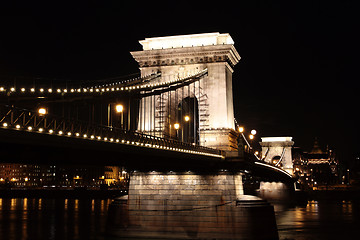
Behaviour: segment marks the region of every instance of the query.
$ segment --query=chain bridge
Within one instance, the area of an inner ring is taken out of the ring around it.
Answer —
[[[210,33],[156,38],[148,38],[142,41],[143,50],[131,53],[139,65],[141,73],[139,77],[128,79],[115,78],[96,81],[68,82],[53,82],[37,80],[30,81],[4,81],[0,87],[0,122],[2,141],[7,144],[17,144],[43,145],[49,147],[69,146],[81,150],[83,155],[90,150],[118,152],[133,159],[135,155],[157,159],[175,158],[194,162],[201,161],[228,163],[245,163],[288,177],[292,176],[282,169],[261,161],[251,154],[245,154],[247,158],[237,156],[239,133],[235,131],[233,108],[232,77],[233,68],[240,59],[229,34]],[[151,168],[154,162],[146,164]],[[172,165],[178,165],[172,161]]]
[[[94,81],[44,81],[38,78],[32,81],[10,80],[4,79],[0,85],[0,135],[2,159],[29,163],[52,162],[66,164],[115,164],[127,166],[132,172],[130,180],[128,205],[133,214],[134,220],[144,226],[151,225],[152,231],[157,231],[146,214],[139,218],[145,211],[171,211],[187,208],[190,203],[198,209],[235,203],[244,197],[244,190],[248,180],[254,178],[260,181],[275,183],[258,185],[264,196],[269,192],[287,192],[293,189],[291,162],[287,161],[285,170],[280,164],[262,160],[249,151],[250,147],[243,134],[235,130],[232,84],[232,73],[240,58],[230,34],[209,33],[189,35],[151,38],[139,41],[144,50],[130,52],[139,65],[141,75],[132,79],[116,78]],[[162,219],[168,215],[164,212],[157,216]],[[162,225],[162,231],[171,231]]]

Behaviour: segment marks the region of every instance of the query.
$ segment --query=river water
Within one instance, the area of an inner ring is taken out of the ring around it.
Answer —
[[[111,212],[108,211],[112,199],[63,199],[59,198],[55,199],[43,198],[38,199],[22,198],[0,198],[0,239],[8,240],[17,239],[83,239],[112,240],[117,238],[111,235]],[[360,236],[360,200],[348,200],[344,201],[332,200],[321,201],[309,201],[307,205],[286,207],[282,205],[275,205],[277,226],[278,224],[279,238],[282,240],[314,240],[345,239],[358,239],[352,236]],[[261,229],[261,222],[259,226]]]

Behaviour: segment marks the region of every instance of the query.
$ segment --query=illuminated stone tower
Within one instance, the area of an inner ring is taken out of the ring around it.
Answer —
[[[293,140],[292,142],[292,137],[263,137],[261,142],[260,143],[260,144],[262,148],[262,159],[267,163],[281,167],[289,173],[293,175],[292,147],[294,144]]]
[[[194,102],[192,109],[196,109],[196,113],[191,120],[195,121],[192,125],[197,136],[190,142],[196,142],[203,146],[212,147],[224,150],[236,150],[236,133],[234,130],[234,118],[232,84],[232,79],[233,67],[240,61],[240,56],[234,46],[234,41],[228,33],[223,34],[217,33],[200,34],[149,38],[138,42],[143,46],[143,51],[130,52],[139,64],[142,76],[160,72],[162,77],[156,82],[164,82],[195,74],[197,72],[207,69],[208,74],[199,81],[193,83],[180,89],[174,94],[163,94],[152,99],[142,99],[140,106],[140,113],[144,108],[146,112],[151,108],[150,103],[155,103],[155,109],[163,109],[162,114],[156,112],[147,114],[146,117],[140,118],[138,129],[143,132],[155,132],[157,136],[175,135],[173,125],[180,118],[176,118],[176,112],[186,99],[190,102]]]

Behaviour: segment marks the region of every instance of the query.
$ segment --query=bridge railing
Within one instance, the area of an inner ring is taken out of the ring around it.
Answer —
[[[147,147],[194,154],[199,154],[223,158],[224,156],[223,152],[218,150],[175,140],[153,136],[134,131],[129,131],[119,128],[93,124],[86,122],[63,118],[49,114],[36,112],[7,105],[0,105],[0,127],[13,130],[22,131],[35,132],[43,134],[49,134],[67,137],[72,137],[114,143],[134,145],[141,147]]]

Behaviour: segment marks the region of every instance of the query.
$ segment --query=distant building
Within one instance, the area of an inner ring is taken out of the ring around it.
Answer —
[[[300,182],[305,186],[312,188],[325,187],[330,185],[334,185],[339,183],[339,163],[333,150],[328,149],[324,152],[320,147],[317,139],[315,139],[314,146],[310,152],[304,152],[299,148],[293,148],[293,154],[294,174],[298,177]]]
[[[37,165],[27,164],[5,163],[0,163],[0,187],[23,188],[34,188],[53,187],[72,188],[77,187],[100,188],[101,184],[106,184],[111,187],[122,188],[126,188],[129,181],[129,175],[123,167],[115,166],[101,166],[59,165]]]

